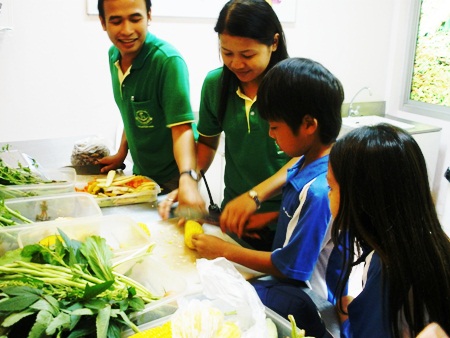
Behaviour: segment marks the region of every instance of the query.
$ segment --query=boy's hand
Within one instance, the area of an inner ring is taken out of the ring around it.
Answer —
[[[228,247],[234,245],[223,240],[215,236],[204,234],[197,234],[192,236],[192,242],[200,256],[209,259],[214,259],[218,257],[224,257],[225,252]]]

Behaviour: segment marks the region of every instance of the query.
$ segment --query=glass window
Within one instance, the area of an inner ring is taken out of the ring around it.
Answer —
[[[413,106],[444,112],[450,115],[450,0],[422,0],[417,21],[417,34],[415,37],[415,45],[411,76],[405,97],[407,97],[406,103]]]

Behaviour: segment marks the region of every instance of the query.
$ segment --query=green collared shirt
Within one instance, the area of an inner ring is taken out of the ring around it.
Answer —
[[[269,123],[260,117],[254,102],[248,102],[251,106],[247,114],[245,101],[252,101],[242,95],[236,88],[230,89],[226,112],[225,112],[223,124],[220,123],[218,115],[220,96],[222,68],[209,72],[203,84],[199,114],[198,133],[205,136],[217,136],[223,131],[225,135],[225,162],[226,160],[224,179],[225,187],[222,207],[232,199],[249,190],[277,172],[290,158],[283,152],[269,135]],[[278,211],[281,203],[281,195],[270,200],[263,202],[259,212],[272,211]]]
[[[109,59],[114,97],[121,114],[131,156],[134,164],[133,173],[147,176],[159,183],[164,183],[177,176],[179,172],[173,153],[172,133],[170,127],[176,125],[195,122],[190,103],[189,82],[188,70],[184,60],[177,50],[166,42],[147,32],[145,42],[129,71],[122,75],[124,80],[120,82],[119,71],[116,65],[120,58],[120,51],[113,45],[109,51]]]

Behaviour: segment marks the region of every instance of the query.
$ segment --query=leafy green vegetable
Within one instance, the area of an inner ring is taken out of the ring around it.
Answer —
[[[0,324],[8,333],[18,328],[26,328],[28,337],[84,337],[111,338],[120,337],[121,329],[127,326],[137,331],[136,325],[131,322],[128,315],[144,308],[145,304],[157,299],[146,288],[135,281],[114,271],[111,264],[112,253],[104,239],[98,236],[88,237],[84,243],[70,239],[65,233],[59,230],[61,241],[58,236],[55,245],[51,247],[35,244],[14,251],[0,258]]]

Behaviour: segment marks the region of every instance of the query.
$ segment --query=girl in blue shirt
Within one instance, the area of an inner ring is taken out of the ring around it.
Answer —
[[[363,291],[353,300],[348,296],[341,298],[338,307],[343,323],[341,331],[343,337],[415,337],[429,323],[436,322],[446,331],[450,333],[450,240],[440,225],[431,196],[425,161],[420,149],[413,137],[403,130],[387,124],[355,129],[336,142],[330,153],[328,174],[330,207],[334,219],[332,237],[335,243],[344,245],[347,259],[341,281],[341,286],[348,279],[353,265],[353,257],[358,256],[366,261]]]

